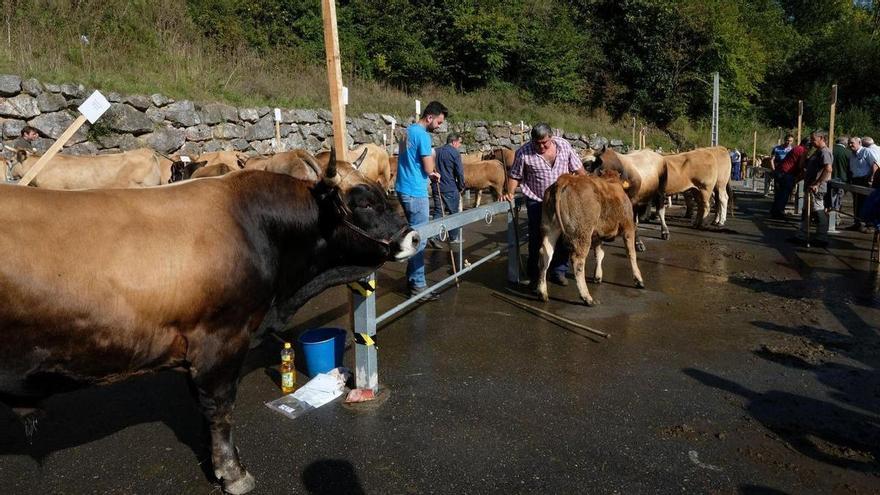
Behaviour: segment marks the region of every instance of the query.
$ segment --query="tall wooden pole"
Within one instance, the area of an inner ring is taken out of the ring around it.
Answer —
[[[753,138],[753,148],[751,158],[752,156],[752,161],[753,165],[757,165],[756,158],[757,134],[757,131],[754,131]]]
[[[803,100],[798,100],[798,107],[797,130],[797,139],[796,144],[799,145],[801,141],[802,131],[803,106]]]
[[[347,157],[346,123],[345,110],[342,97],[343,89],[340,52],[339,48],[335,0],[322,0],[322,10],[325,48],[330,99],[333,118],[333,142],[339,157]]]
[[[62,134],[25,174],[17,184],[26,187],[46,165],[61,149],[64,145],[85,123],[88,118],[84,115],[80,115],[73,122]]]
[[[633,117],[632,126],[632,145],[633,149],[636,149],[637,145],[636,140],[636,119],[637,118]]]
[[[831,148],[834,144],[835,124],[836,109],[837,99],[837,83],[832,86],[831,100],[830,113],[830,120],[828,137],[828,141],[827,145]]]

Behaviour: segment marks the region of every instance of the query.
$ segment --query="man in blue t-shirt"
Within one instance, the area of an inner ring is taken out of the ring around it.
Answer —
[[[731,180],[741,180],[741,160],[742,156],[738,149],[734,148],[730,153],[730,157],[732,166],[731,171]]]
[[[435,162],[432,153],[432,142],[430,134],[442,125],[449,111],[441,102],[431,101],[425,108],[418,121],[407,128],[405,136],[400,140],[397,177],[395,184],[395,190],[408,222],[413,227],[429,222],[428,180],[439,180],[439,175],[435,169]],[[424,292],[427,286],[425,277],[424,260],[424,249],[427,239],[421,239],[418,251],[407,262],[407,278],[410,297]],[[438,295],[431,293],[424,296],[423,300],[436,300]]]
[[[790,134],[785,137],[784,143],[776,146],[771,150],[771,168],[775,171],[786,157],[792,149],[795,137]]]

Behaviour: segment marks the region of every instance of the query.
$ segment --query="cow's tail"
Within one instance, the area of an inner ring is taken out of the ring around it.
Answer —
[[[561,202],[560,197],[562,192],[558,184],[551,186],[553,190],[555,215],[558,221],[560,230],[564,239],[568,242],[568,235],[565,229],[561,207]]]

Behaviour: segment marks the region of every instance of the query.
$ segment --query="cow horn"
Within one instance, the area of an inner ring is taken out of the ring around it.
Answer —
[[[368,148],[365,147],[363,151],[359,157],[352,164],[353,168],[357,169],[358,171],[360,167],[363,163],[364,159],[365,159],[368,152]]]
[[[338,186],[340,180],[337,175],[337,171],[336,154],[335,146],[331,146],[329,159],[328,163],[327,168],[324,174],[324,181],[327,185],[332,186]]]

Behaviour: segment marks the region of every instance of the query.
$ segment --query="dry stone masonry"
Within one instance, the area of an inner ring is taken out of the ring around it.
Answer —
[[[146,146],[165,154],[177,153],[191,155],[220,150],[235,150],[253,154],[269,154],[275,152],[275,126],[273,109],[269,107],[237,108],[228,104],[212,102],[202,104],[187,100],[175,100],[160,94],[144,95],[123,95],[113,92],[104,92],[112,106],[94,126],[84,125],[70,141],[63,152],[74,154],[114,153]],[[13,75],[0,75],[0,127],[5,144],[16,138],[26,124],[39,130],[41,138],[36,142],[37,149],[45,151],[75,118],[77,108],[92,90],[80,84],[50,84]],[[332,141],[332,114],[326,109],[281,109],[281,146],[285,149],[305,148],[313,153],[329,147]],[[463,134],[466,151],[485,150],[497,147],[515,148],[524,142],[519,123],[496,121],[465,121],[446,124],[433,137],[435,147],[444,143],[449,130]],[[391,123],[396,120],[398,136],[405,125],[414,119],[375,113],[367,113],[360,116],[349,116],[346,127],[349,146],[369,143],[382,144],[384,133],[391,144]],[[623,142],[607,140],[594,134],[589,136],[560,131],[577,148],[607,144],[622,146]]]

